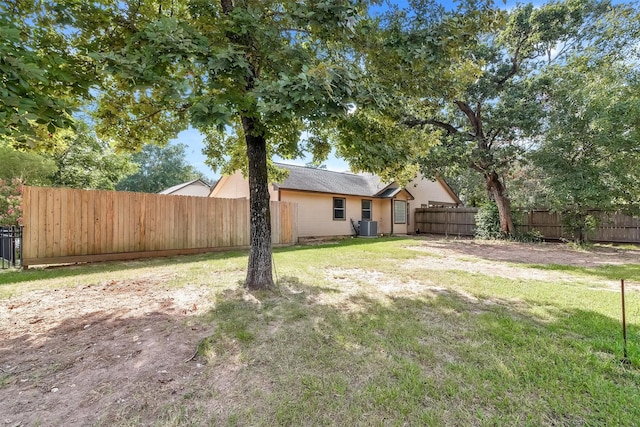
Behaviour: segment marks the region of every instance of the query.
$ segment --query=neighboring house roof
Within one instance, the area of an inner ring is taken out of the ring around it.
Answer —
[[[335,172],[324,169],[276,163],[277,166],[288,170],[290,175],[281,183],[273,183],[277,189],[293,190],[348,195],[372,197],[389,198],[393,197],[403,189],[396,186],[391,186],[380,181],[379,177],[369,174],[356,174],[345,172]]]
[[[179,191],[180,190],[191,185],[199,185],[204,186],[208,188],[210,188],[210,186],[202,180],[201,179],[197,179],[195,180],[183,183],[170,187],[159,192],[157,193],[160,194],[172,194]]]

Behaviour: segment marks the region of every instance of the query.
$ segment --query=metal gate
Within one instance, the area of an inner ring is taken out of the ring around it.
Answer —
[[[5,269],[12,267],[20,267],[22,262],[22,226],[18,227],[14,226],[0,226],[0,268]]]

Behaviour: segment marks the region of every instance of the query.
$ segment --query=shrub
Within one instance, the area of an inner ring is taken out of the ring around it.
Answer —
[[[13,179],[10,181],[0,180],[0,225],[8,226],[17,225],[15,226],[22,225],[22,202],[23,182],[19,179]]]
[[[502,239],[506,236],[501,232],[499,212],[496,204],[492,202],[481,206],[476,214],[475,219],[476,226],[475,233],[475,237],[481,239]]]
[[[589,234],[593,233],[598,228],[598,219],[585,211],[580,209],[566,209],[561,212],[561,221],[563,226],[572,236],[575,243],[579,245],[586,242]]]

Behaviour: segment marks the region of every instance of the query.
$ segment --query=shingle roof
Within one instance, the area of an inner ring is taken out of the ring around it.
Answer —
[[[345,195],[351,195],[373,197],[388,197],[390,196],[378,194],[387,188],[388,184],[381,182],[378,176],[367,174],[356,174],[345,172],[336,172],[323,169],[277,163],[277,166],[288,170],[289,174],[283,183],[275,183],[274,185],[281,189],[285,189],[326,193]]]
[[[376,194],[376,196],[383,198],[391,198],[397,195],[402,189],[403,188],[397,187],[389,187]]]

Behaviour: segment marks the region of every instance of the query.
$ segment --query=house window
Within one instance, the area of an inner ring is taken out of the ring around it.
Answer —
[[[334,198],[333,201],[333,219],[336,220],[346,220],[346,199],[344,198]]]
[[[368,221],[372,220],[372,200],[368,200],[364,199],[361,202],[362,209],[361,220]]]
[[[406,216],[407,211],[406,206],[406,201],[399,200],[395,200],[394,203],[394,224],[405,224],[407,219]]]

